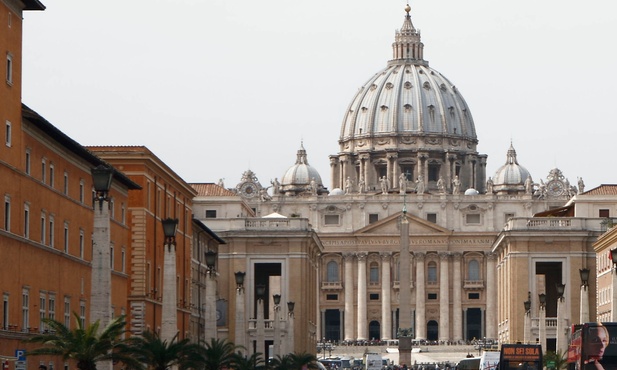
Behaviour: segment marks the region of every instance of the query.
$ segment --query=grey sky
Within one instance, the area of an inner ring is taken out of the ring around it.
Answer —
[[[309,163],[319,171],[326,187],[330,187],[329,155],[338,152],[338,137],[343,115],[356,90],[389,61],[395,31],[403,24],[405,1],[383,0],[317,0],[306,2],[283,0],[140,0],[120,1],[46,0],[47,11],[25,13],[24,40],[23,101],[82,145],[146,145],[187,182],[214,182],[223,177],[228,188],[236,185],[245,169],[253,169],[263,186],[283,174],[293,163],[302,139],[307,150]],[[616,30],[617,1],[530,0],[508,1],[482,0],[423,0],[410,2],[413,25],[422,31],[425,59],[457,86],[471,109],[479,139],[478,152],[488,154],[487,177],[506,161],[506,152],[512,139],[520,164],[528,169],[536,182],[546,178],[550,169],[558,166],[573,185],[581,175],[589,189],[604,183],[617,183],[613,149],[617,131],[615,115],[617,76]]]

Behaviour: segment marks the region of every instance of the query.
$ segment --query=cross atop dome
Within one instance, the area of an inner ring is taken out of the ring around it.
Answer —
[[[423,44],[421,41],[421,37],[420,32],[416,30],[412,23],[410,14],[411,8],[408,3],[405,9],[406,15],[402,26],[400,30],[396,31],[395,36],[395,41],[392,45],[393,49],[393,60],[400,60],[408,62],[411,61],[418,61],[418,64],[427,64],[427,62],[423,60]]]

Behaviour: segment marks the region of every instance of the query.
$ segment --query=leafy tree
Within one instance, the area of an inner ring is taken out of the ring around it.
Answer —
[[[281,356],[277,355],[276,357],[272,359],[270,364],[270,368],[274,370],[300,370],[305,366],[309,369],[319,369],[316,363],[317,359],[314,355],[307,353],[291,353]]]
[[[237,358],[235,352],[239,347],[226,340],[212,338],[210,342],[205,344],[202,350],[202,357],[203,355],[202,364],[204,370],[222,370],[231,367]]]
[[[147,369],[160,370],[165,370],[173,366],[177,366],[179,370],[184,370],[194,368],[198,368],[202,361],[201,353],[203,348],[197,344],[191,343],[189,339],[177,340],[177,335],[169,342],[162,340],[157,333],[146,331],[140,336],[134,336],[128,339],[125,351],[132,354],[135,359],[149,368]]]
[[[49,332],[36,335],[26,340],[27,342],[43,344],[43,346],[27,352],[27,356],[37,356],[41,355],[62,356],[63,360],[74,360],[78,369],[83,370],[97,370],[96,363],[102,361],[117,361],[122,362],[134,369],[142,369],[141,364],[134,359],[131,355],[124,350],[124,343],[122,337],[126,323],[125,316],[117,317],[100,331],[100,320],[86,327],[82,326],[82,321],[76,312],[74,314],[76,321],[76,328],[72,330],[60,322],[52,319],[42,319],[43,323],[49,328]]]

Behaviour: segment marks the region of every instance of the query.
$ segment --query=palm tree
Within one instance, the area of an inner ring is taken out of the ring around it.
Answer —
[[[200,345],[191,343],[189,339],[177,340],[177,334],[169,343],[161,339],[157,333],[146,331],[140,336],[134,336],[127,340],[126,348],[122,349],[131,354],[137,361],[154,370],[164,370],[176,366],[181,370],[193,368],[198,368],[203,361],[201,356],[202,348]]]
[[[221,370],[232,366],[237,356],[235,352],[239,347],[226,340],[212,338],[210,342],[205,344],[203,350],[202,348],[203,364],[204,370]]]
[[[125,332],[124,328],[126,324],[125,316],[121,316],[114,319],[104,328],[99,332],[100,320],[85,327],[77,313],[73,313],[76,320],[76,328],[72,330],[60,322],[49,318],[42,320],[49,327],[49,332],[36,335],[25,341],[33,343],[40,343],[44,346],[27,352],[27,356],[49,355],[54,356],[62,356],[63,360],[75,360],[77,368],[81,370],[96,370],[98,361],[117,361],[125,363],[134,369],[141,369],[141,365],[123,350],[123,341],[120,336]]]
[[[567,352],[564,351],[563,353],[559,351],[553,352],[548,350],[543,357],[543,364],[545,368],[548,362],[552,362],[554,365],[554,369],[558,370],[567,368]]]
[[[314,370],[318,369],[317,361],[318,361],[316,357],[312,354],[304,352],[302,353],[294,353],[296,352],[290,354],[294,367],[294,369],[302,369],[305,365],[309,369]]]
[[[261,358],[261,353],[255,353],[248,357],[244,355],[240,352],[237,352],[234,357],[233,362],[231,366],[234,370],[261,370],[265,369],[266,365],[262,357]]]
[[[282,355],[277,355],[273,358],[270,360],[269,367],[272,370],[295,370],[297,369],[293,366],[295,365],[293,360],[289,354],[288,354],[281,356]]]

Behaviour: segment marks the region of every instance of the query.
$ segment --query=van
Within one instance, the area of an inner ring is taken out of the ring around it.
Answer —
[[[479,370],[495,370],[498,368],[500,356],[500,351],[484,351],[480,359],[480,363]]]
[[[476,358],[467,358],[460,360],[456,366],[456,370],[479,370],[480,364],[480,358],[478,357]]]

